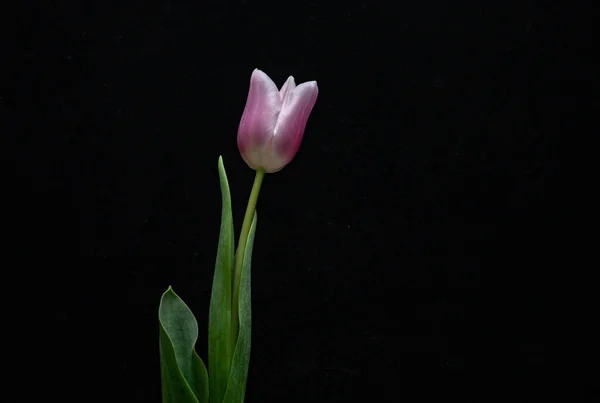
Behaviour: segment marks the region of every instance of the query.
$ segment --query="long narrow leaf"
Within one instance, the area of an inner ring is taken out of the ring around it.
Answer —
[[[222,197],[222,207],[220,232],[209,311],[208,354],[210,389],[210,403],[220,403],[223,398],[228,382],[232,357],[231,334],[231,315],[232,283],[231,279],[234,261],[234,237],[230,191],[222,157],[219,157],[218,166],[220,185]]]
[[[243,403],[245,396],[249,365],[251,341],[251,263],[253,246],[257,220],[257,214],[255,213],[252,222],[245,250],[240,281],[239,300],[239,333],[234,353],[229,381],[223,401],[223,403]]]
[[[175,294],[170,286],[162,296],[159,309],[160,347],[160,356],[162,391],[163,403],[208,403],[208,378],[205,365],[195,352],[194,348],[198,334],[198,327],[194,315],[184,302]]]

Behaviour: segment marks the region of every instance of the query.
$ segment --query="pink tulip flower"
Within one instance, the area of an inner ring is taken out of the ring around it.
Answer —
[[[247,101],[239,126],[237,140],[239,149],[243,159],[252,169],[263,170],[267,173],[277,172],[287,165],[295,156],[301,144],[308,118],[317,99],[318,89],[316,81],[306,82],[296,86],[294,79],[291,75],[279,91],[276,85],[262,70],[255,69],[252,73]]]

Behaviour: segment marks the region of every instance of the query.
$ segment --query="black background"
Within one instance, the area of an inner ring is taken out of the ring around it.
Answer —
[[[261,68],[280,86],[292,74],[298,83],[317,79],[320,92],[297,157],[283,171],[265,177],[258,207],[259,220],[253,260],[253,344],[246,402],[415,401],[493,401],[516,396],[535,400],[543,392],[559,393],[562,384],[552,382],[566,357],[560,345],[566,314],[554,269],[562,260],[559,160],[560,137],[575,114],[592,76],[587,15],[547,2],[300,2],[281,3],[169,0],[106,2],[46,2],[15,17],[12,36],[19,59],[3,84],[2,104],[8,125],[17,133],[14,151],[4,156],[17,189],[9,215],[16,217],[7,250],[41,262],[25,273],[46,292],[37,307],[51,320],[39,343],[51,385],[44,394],[77,401],[160,401],[157,312],[160,295],[170,284],[192,308],[200,324],[199,354],[205,358],[207,317],[221,209],[216,159],[222,154],[231,187],[236,235],[240,228],[254,173],[238,155],[236,135],[253,68]]]

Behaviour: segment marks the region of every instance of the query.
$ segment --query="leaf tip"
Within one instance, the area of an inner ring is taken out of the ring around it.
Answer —
[[[172,295],[176,295],[171,285],[170,284],[163,294],[163,299],[165,296]]]

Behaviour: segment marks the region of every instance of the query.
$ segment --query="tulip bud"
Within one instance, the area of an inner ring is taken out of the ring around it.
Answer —
[[[279,91],[274,82],[262,71],[255,69],[252,73],[247,101],[238,130],[238,146],[243,159],[250,167],[256,170],[261,169],[268,173],[277,172],[287,165],[295,156],[300,146],[308,118],[317,99],[318,89],[316,81],[307,82],[296,86],[294,79],[291,75]]]

